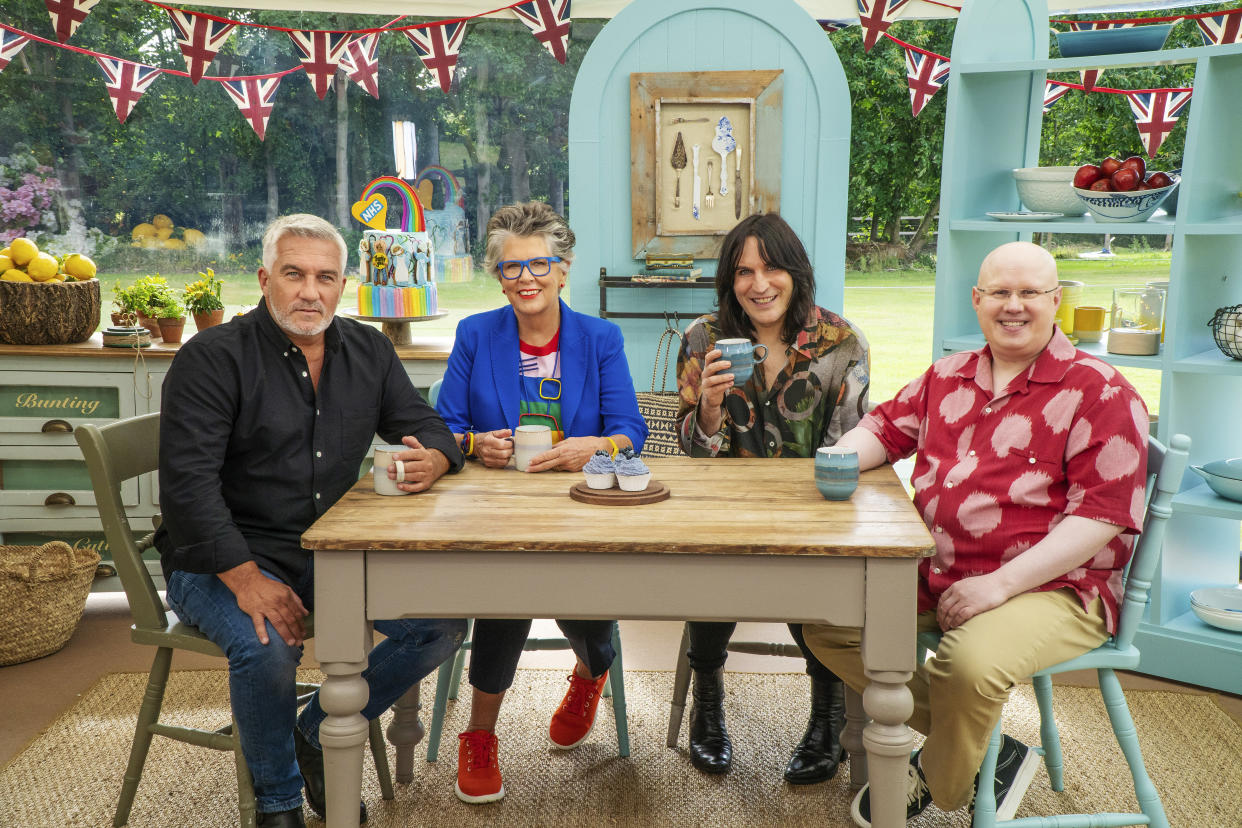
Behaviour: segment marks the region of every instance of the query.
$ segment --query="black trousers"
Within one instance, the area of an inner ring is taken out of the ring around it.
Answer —
[[[499,693],[508,689],[512,684],[520,657],[532,623],[531,619],[479,619],[475,621],[472,635],[469,680],[472,686],[486,693]],[[561,620],[555,621],[568,640],[573,651],[589,668],[593,677],[598,678],[608,670],[615,657],[612,641],[613,620]]]
[[[736,622],[688,622],[689,642],[688,658],[691,668],[696,671],[711,672],[724,666],[727,656],[726,647],[736,627]],[[828,682],[841,681],[838,677],[820,663],[806,645],[802,632],[802,625],[791,623],[787,626],[806,661],[806,673],[813,678]]]

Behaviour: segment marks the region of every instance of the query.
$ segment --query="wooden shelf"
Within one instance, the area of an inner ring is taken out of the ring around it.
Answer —
[[[1178,493],[1173,499],[1174,510],[1188,514],[1197,514],[1236,520],[1242,520],[1242,503],[1219,497],[1204,482]]]
[[[1116,366],[1138,368],[1153,370],[1161,370],[1163,366],[1162,356],[1158,354],[1153,356],[1140,356],[1107,353],[1105,341],[1094,343],[1079,343],[1077,347],[1081,350]],[[978,349],[985,345],[986,341],[982,334],[946,338],[943,343],[946,350],[957,351]]]
[[[1146,222],[1098,222],[1091,215],[1028,221],[1002,221],[983,215],[950,220],[948,224],[950,230],[960,230],[998,232],[1036,232],[1126,235],[1165,235],[1175,232],[1176,218],[1158,210],[1156,214]]]
[[[1075,72],[1082,69],[1144,68],[1195,63],[1205,58],[1216,58],[1242,54],[1242,44],[1230,44],[1223,46],[1208,46],[1165,49],[1144,52],[1086,56],[1070,58],[1049,58],[1026,60],[979,63],[964,63],[960,66],[954,66],[955,72],[965,75],[1028,72]]]

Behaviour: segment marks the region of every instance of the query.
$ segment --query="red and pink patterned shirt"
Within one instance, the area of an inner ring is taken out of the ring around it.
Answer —
[[[1086,564],[1042,586],[1041,590],[1073,588],[1085,607],[1100,595],[1109,632],[1115,632],[1123,577],[1144,512],[1145,475],[1149,418],[1144,402],[1127,380],[1109,364],[1076,349],[1058,328],[1035,362],[997,395],[992,392],[991,348],[956,353],[938,360],[926,372],[864,418],[860,424],[879,438],[891,462],[918,452],[913,474],[914,500],[936,543],[936,554],[920,563],[918,611],[932,610],[947,587],[966,577],[990,573],[1040,541],[1068,514],[1118,525],[1125,529]]]

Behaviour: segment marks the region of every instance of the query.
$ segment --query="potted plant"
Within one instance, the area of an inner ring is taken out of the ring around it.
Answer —
[[[172,289],[161,275],[157,274],[138,278],[125,292],[128,301],[137,315],[139,324],[148,329],[153,337],[160,337],[160,332],[155,309],[169,298],[175,299]]]
[[[185,321],[185,307],[175,296],[170,293],[150,307],[150,312],[156,318],[161,337],[165,343],[181,343]]]
[[[222,300],[222,281],[215,276],[213,269],[209,268],[204,272],[199,272],[200,279],[187,285],[184,289],[184,302],[187,309],[194,317],[196,327],[200,331],[223,322],[224,308]]]
[[[137,324],[137,309],[134,298],[131,294],[131,288],[122,287],[118,282],[113,285],[113,304],[116,309],[111,315],[111,319],[114,326],[132,326]]]

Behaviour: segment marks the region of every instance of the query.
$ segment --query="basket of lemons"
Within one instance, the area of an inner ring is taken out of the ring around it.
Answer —
[[[0,251],[0,344],[42,345],[75,343],[88,340],[100,324],[101,296],[94,262],[89,257],[75,253],[61,258],[40,250],[35,242],[26,238],[17,238]]]

